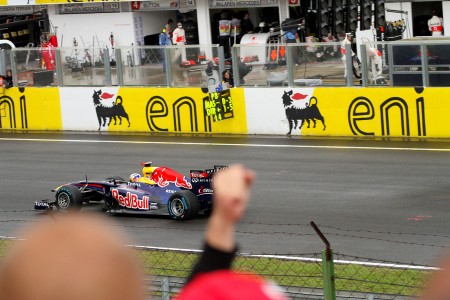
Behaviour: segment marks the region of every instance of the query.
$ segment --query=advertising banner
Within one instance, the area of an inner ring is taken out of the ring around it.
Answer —
[[[149,1],[132,1],[131,3],[131,7],[133,11],[151,11],[157,9],[177,9],[179,8],[179,4],[178,0],[151,0]]]
[[[450,102],[445,100],[450,97],[450,91],[444,88],[298,88],[287,88],[255,89],[245,89],[245,95],[247,110],[248,134],[284,134],[318,136],[353,136],[412,137],[450,137],[450,120],[446,115],[450,108]]]
[[[5,94],[0,95],[0,129],[31,130],[62,130],[62,123],[60,107],[59,91],[58,88],[11,88],[6,90]]]
[[[232,89],[228,95],[211,95],[200,88],[128,88],[104,87],[102,88],[61,88],[61,109],[64,130],[83,130],[151,132],[198,133],[238,133],[243,134],[247,133],[246,120],[246,113],[243,89]],[[227,111],[221,112],[211,108],[219,108]],[[220,98],[220,105],[215,105]]]

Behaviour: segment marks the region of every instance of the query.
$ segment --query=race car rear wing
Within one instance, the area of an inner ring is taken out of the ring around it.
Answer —
[[[214,165],[214,168],[210,169],[200,170],[191,170],[190,173],[190,177],[192,186],[192,190],[195,194],[202,193],[197,191],[203,191],[207,190],[209,195],[213,193],[211,184],[213,179],[213,175],[218,172],[228,167],[229,166],[221,165]]]

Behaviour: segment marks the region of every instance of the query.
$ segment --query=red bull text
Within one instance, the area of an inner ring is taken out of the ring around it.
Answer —
[[[129,192],[128,191],[125,197],[119,194],[119,191],[116,189],[112,189],[112,197],[118,201],[120,206],[126,207],[127,208],[145,210],[149,210],[149,197],[143,195],[143,199],[138,199],[138,196]]]

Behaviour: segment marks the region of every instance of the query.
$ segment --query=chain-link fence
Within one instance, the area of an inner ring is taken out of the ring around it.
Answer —
[[[341,253],[335,253],[329,248],[317,253],[281,254],[260,254],[240,253],[232,265],[235,270],[255,273],[263,276],[281,287],[290,299],[412,299],[419,295],[426,279],[437,268],[387,261],[383,261],[349,255]],[[148,299],[170,299],[180,291],[193,265],[199,257],[200,251],[190,250],[178,250],[141,246],[131,246],[146,270],[148,286]],[[0,241],[0,262],[13,243],[20,242],[20,239],[3,237]]]

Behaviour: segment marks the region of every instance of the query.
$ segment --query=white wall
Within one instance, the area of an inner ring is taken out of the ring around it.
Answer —
[[[444,20],[443,24],[444,30],[444,35],[446,36],[450,36],[450,2],[448,1],[442,1],[443,20]]]
[[[407,12],[407,14],[403,14],[390,12],[386,11],[386,21],[389,22],[404,19],[407,25],[407,27],[404,33],[403,34],[403,38],[412,38],[413,36],[413,28],[412,7],[411,2],[400,2],[398,3],[385,3],[385,6],[386,10],[390,9],[394,10],[403,11]]]
[[[93,38],[96,34],[102,47],[110,46],[109,38],[112,31],[113,32],[115,41],[115,46],[131,46],[131,43],[135,43],[135,36],[133,18],[133,13],[129,12],[123,12],[121,13],[110,13],[88,14],[77,14],[49,15],[49,19],[53,26],[57,26],[58,38],[61,47],[72,47],[72,42],[74,37],[78,40],[79,47],[83,47],[81,38],[82,36],[87,47],[92,46]],[[98,47],[96,40],[94,45]],[[61,40],[63,44],[61,46]]]

